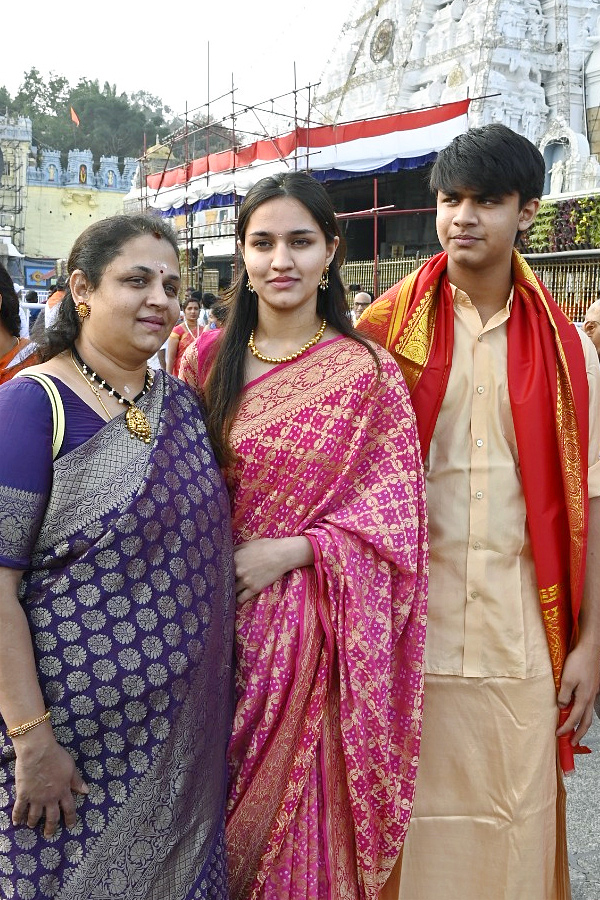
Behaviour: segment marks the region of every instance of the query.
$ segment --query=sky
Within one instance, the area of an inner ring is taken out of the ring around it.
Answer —
[[[294,89],[294,61],[298,88],[317,82],[354,0],[301,0],[288,4],[234,0],[188,0],[162,5],[134,3],[129,0],[102,0],[89,6],[67,0],[55,5],[41,0],[29,0],[24,7],[12,0],[4,0],[2,17],[3,45],[0,57],[0,82],[14,97],[26,71],[35,66],[45,78],[50,73],[65,76],[73,87],[81,77],[117,85],[117,93],[144,90],[159,97],[176,113],[190,112],[232,90],[232,75],[236,102],[251,105]],[[231,98],[213,104],[212,112],[223,114],[231,109]],[[286,100],[288,108],[293,110],[293,101]]]

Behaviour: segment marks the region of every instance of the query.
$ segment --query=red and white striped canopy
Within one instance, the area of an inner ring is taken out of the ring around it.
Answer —
[[[146,187],[134,192],[139,196],[147,196],[148,204],[166,215],[174,215],[187,211],[233,204],[233,195],[243,197],[254,183],[266,176],[293,169],[307,169],[320,180],[346,178],[425,165],[458,134],[466,131],[469,99],[428,109],[340,124],[297,129],[283,136],[258,141],[234,151],[230,150],[196,159],[188,164],[148,176]]]

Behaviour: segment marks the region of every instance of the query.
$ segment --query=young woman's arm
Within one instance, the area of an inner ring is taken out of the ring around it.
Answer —
[[[243,603],[293,569],[314,564],[314,554],[312,544],[308,538],[300,536],[273,539],[261,538],[240,545],[234,549],[234,556],[236,576],[236,593],[238,603]]]

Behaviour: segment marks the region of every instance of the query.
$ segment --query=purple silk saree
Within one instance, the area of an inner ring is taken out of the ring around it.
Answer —
[[[14,752],[0,725],[0,896],[11,898],[191,900],[228,898],[223,833],[225,793],[225,751],[231,727],[231,654],[233,619],[233,579],[229,501],[208,441],[196,399],[184,385],[158,372],[153,389],[140,402],[151,423],[154,440],[149,446],[129,437],[122,416],[101,427],[93,437],[54,462],[51,496],[0,483],[0,556],[22,569],[22,559],[31,559],[22,580],[21,599],[31,628],[40,682],[58,741],[71,752],[91,792],[78,800],[78,824],[46,840],[39,828],[13,827],[10,820],[14,782]]]

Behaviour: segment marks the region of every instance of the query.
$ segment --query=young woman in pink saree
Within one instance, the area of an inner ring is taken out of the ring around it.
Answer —
[[[399,857],[411,811],[420,739],[426,602],[427,538],[424,484],[414,417],[402,376],[390,355],[356,335],[349,320],[338,264],[339,233],[332,206],[323,187],[304,173],[291,173],[261,180],[246,196],[238,219],[239,245],[245,261],[225,327],[210,344],[188,348],[179,375],[205,397],[212,442],[226,470],[232,500],[238,606],[236,618],[236,714],[230,747],[227,837],[232,900],[378,900]]]

